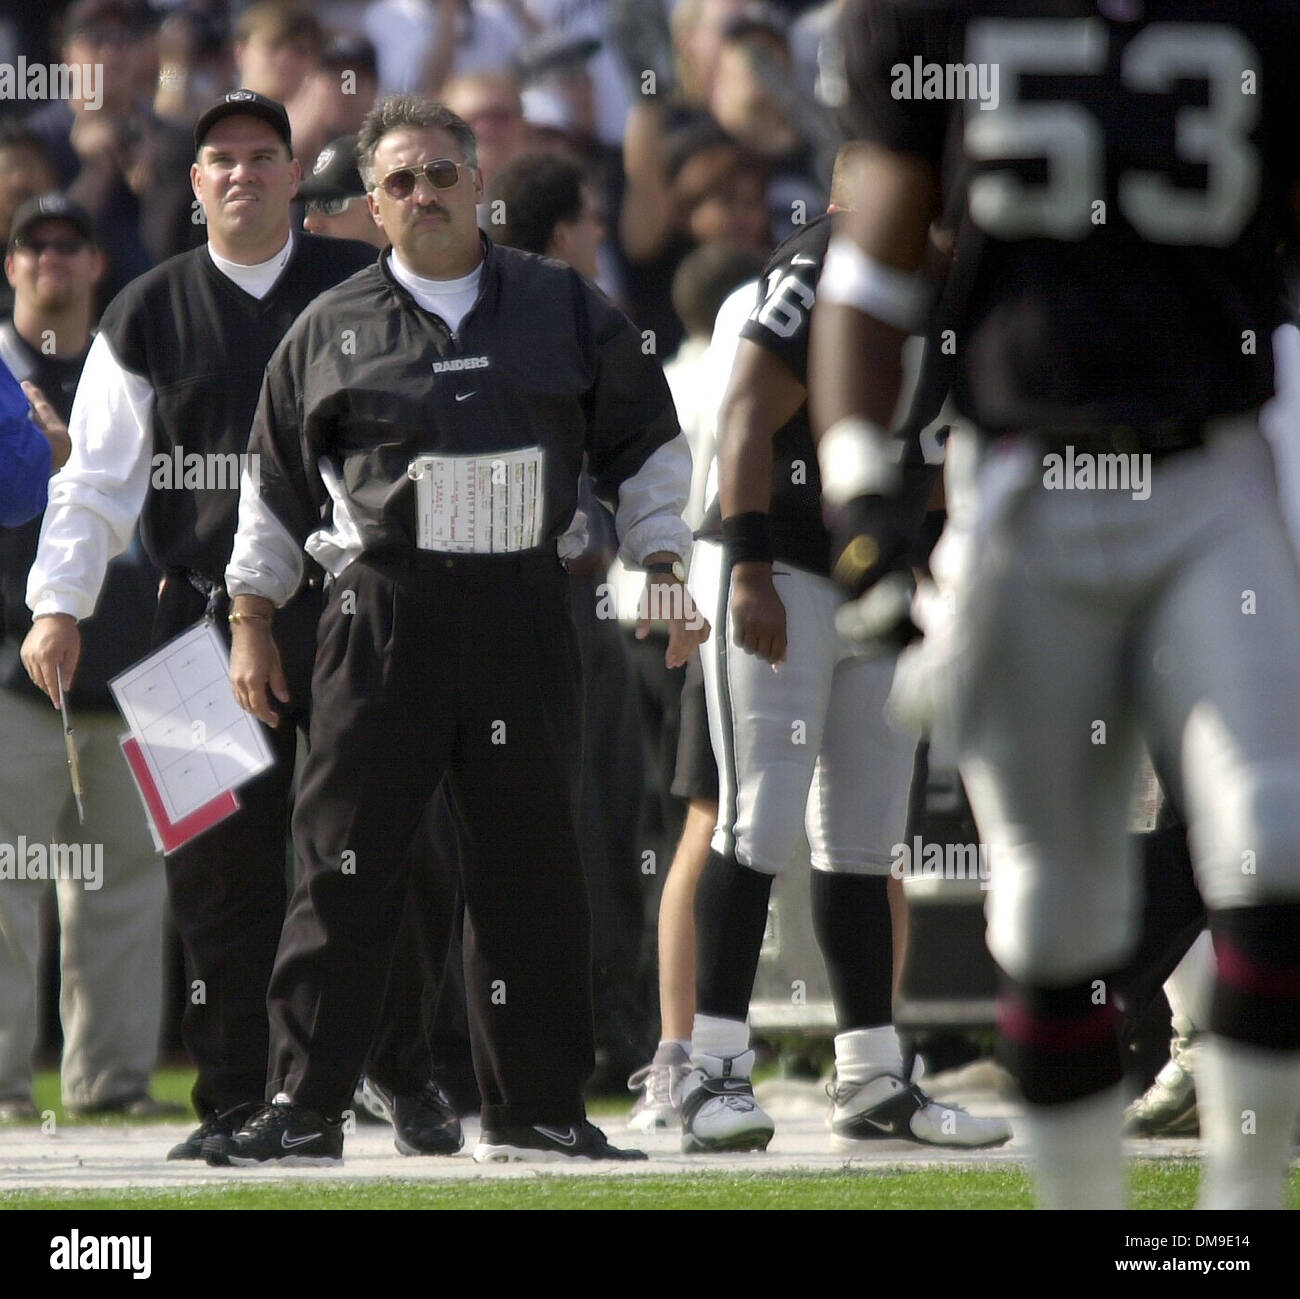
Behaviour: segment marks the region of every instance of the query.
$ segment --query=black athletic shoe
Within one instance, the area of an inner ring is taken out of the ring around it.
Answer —
[[[463,1147],[464,1139],[461,1124],[449,1099],[435,1081],[429,1080],[415,1093],[396,1094],[367,1076],[361,1083],[362,1102],[367,1110],[393,1124],[396,1149],[404,1155],[453,1155]]]
[[[167,1160],[200,1160],[204,1158],[204,1145],[210,1139],[225,1139],[262,1108],[259,1102],[249,1102],[241,1104],[219,1114],[209,1114],[185,1140],[172,1148],[167,1155]]]
[[[622,1149],[612,1146],[599,1128],[585,1120],[580,1123],[561,1126],[538,1125],[483,1131],[473,1153],[474,1162],[558,1162],[566,1160],[593,1161],[597,1160],[628,1161],[647,1160],[646,1152],[634,1149]]]
[[[333,1164],[342,1162],[343,1136],[341,1120],[329,1121],[279,1095],[274,1102],[262,1108],[240,1128],[228,1136],[216,1136],[204,1142],[203,1155],[209,1165],[251,1166],[274,1162],[290,1165],[314,1165]]]

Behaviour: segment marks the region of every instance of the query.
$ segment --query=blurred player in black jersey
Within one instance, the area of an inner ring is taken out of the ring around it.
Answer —
[[[1291,649],[1300,633],[1300,587],[1257,414],[1273,390],[1270,336],[1279,321],[1277,243],[1294,232],[1300,157],[1300,8],[1216,0],[1018,0],[1017,4],[850,0],[843,17],[850,131],[871,145],[860,175],[862,201],[828,254],[814,334],[814,410],[837,575],[852,594],[867,591],[901,562],[906,532],[887,446],[903,337],[927,311],[919,270],[930,220],[961,186],[966,198],[957,254],[955,406],[972,428],[948,448],[948,529],[932,560],[937,583],[913,607],[926,638],[902,658],[893,693],[899,715],[950,726],[993,870],[988,943],[1004,974],[998,1019],[1007,1060],[1023,1088],[1042,1204],[1117,1206],[1123,1197],[1120,1068],[1111,980],[1136,940],[1137,888],[1125,834],[1127,803],[1143,737],[1185,814],[1216,951],[1217,974],[1199,1091],[1208,1162],[1201,1197],[1205,1207],[1281,1207],[1300,1094],[1300,675]]]
[[[774,877],[793,865],[805,825],[811,847],[813,923],[828,971],[837,1020],[831,1128],[834,1148],[851,1151],[881,1137],[963,1147],[998,1145],[1012,1136],[1008,1124],[935,1103],[911,1081],[891,1019],[893,948],[888,880],[905,824],[915,744],[887,726],[882,712],[894,670],[894,657],[869,655],[840,635],[835,620],[845,599],[830,577],[830,540],[821,520],[820,491],[807,409],[806,376],[810,314],[832,227],[830,213],[813,220],[777,248],[761,276],[756,302],[743,326],[718,422],[718,494],[699,532],[691,572],[698,599],[720,630],[715,643],[701,649],[709,714],[720,778],[719,819],[696,893],[697,999],[689,1074],[681,1084],[683,1147],[686,1152],[765,1148],[775,1128],[753,1095],[747,1017]],[[915,515],[919,520],[937,475],[921,462],[907,470]],[[841,165],[831,207],[847,203],[846,166]]]

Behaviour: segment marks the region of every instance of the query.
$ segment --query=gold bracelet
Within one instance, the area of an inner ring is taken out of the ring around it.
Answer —
[[[262,621],[270,624],[272,620],[270,615],[261,612],[243,611],[233,611],[228,616],[228,623],[233,625],[247,621]]]

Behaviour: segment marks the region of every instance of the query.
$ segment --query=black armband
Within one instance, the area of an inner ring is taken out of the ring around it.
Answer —
[[[760,562],[772,563],[773,551],[769,515],[760,511],[748,511],[722,520],[722,539],[729,563]]]

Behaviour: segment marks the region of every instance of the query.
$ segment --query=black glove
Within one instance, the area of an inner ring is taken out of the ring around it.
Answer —
[[[909,615],[915,588],[914,570],[928,571],[928,558],[938,534],[927,510],[939,472],[936,467],[917,464],[904,466],[902,485],[898,496],[862,495],[826,512],[826,524],[831,538],[831,575],[850,598],[837,612],[836,623],[840,635],[869,653],[896,652],[922,635]]]
[[[905,499],[864,494],[827,511],[826,523],[830,536],[831,573],[835,581],[850,598],[856,599],[892,572],[908,573],[919,524],[914,507]]]

